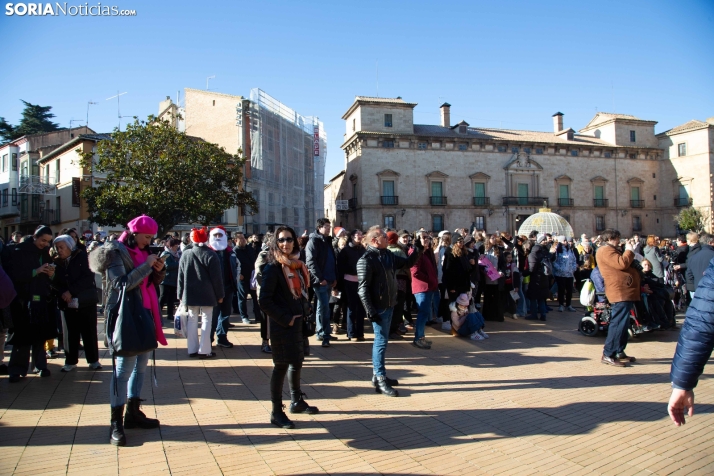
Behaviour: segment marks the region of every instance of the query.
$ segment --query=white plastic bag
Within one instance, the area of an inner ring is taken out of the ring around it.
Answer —
[[[590,279],[584,281],[582,288],[580,292],[580,302],[582,306],[589,307],[593,306],[595,299],[596,292],[595,287],[593,283]]]
[[[514,302],[518,301],[519,297],[519,292],[516,290],[514,289],[509,291],[510,295],[510,296]]]
[[[188,312],[187,307],[182,304],[179,304],[174,319],[174,333],[176,337],[181,338],[187,338],[187,322]]]

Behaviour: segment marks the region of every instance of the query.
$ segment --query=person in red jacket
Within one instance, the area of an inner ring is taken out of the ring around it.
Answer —
[[[424,231],[421,236],[425,251],[422,256],[418,259],[415,265],[410,268],[412,280],[412,291],[418,306],[418,311],[416,323],[414,331],[415,335],[412,344],[416,347],[423,349],[431,349],[431,341],[425,340],[425,328],[426,322],[430,320],[433,312],[435,314],[439,307],[440,298],[436,260],[433,252],[429,252],[432,248],[431,238]],[[413,247],[409,252],[410,256],[414,251]]]

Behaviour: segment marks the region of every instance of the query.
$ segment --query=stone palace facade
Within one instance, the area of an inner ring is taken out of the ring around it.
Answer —
[[[579,132],[563,127],[563,113],[553,114],[553,132],[543,132],[472,127],[463,121],[451,126],[449,103],[441,106],[441,125],[413,124],[413,110],[416,105],[399,98],[358,97],[343,116],[346,124],[345,142],[341,146],[345,153],[345,168],[325,186],[325,214],[336,226],[364,228],[377,224],[392,228],[412,230],[422,227],[436,231],[471,226],[491,232],[498,230],[516,231],[521,223],[545,204],[570,222],[576,234],[585,233],[592,235],[610,227],[618,228],[625,236],[634,233],[673,236],[677,230],[674,217],[683,207],[695,206],[710,218],[712,203],[712,175],[714,167],[714,117],[704,121],[695,120],[656,135],[655,122],[624,114],[599,113]]]

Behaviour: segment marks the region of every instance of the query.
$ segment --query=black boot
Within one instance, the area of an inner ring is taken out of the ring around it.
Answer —
[[[271,418],[270,422],[274,425],[282,428],[289,429],[293,429],[295,428],[294,424],[287,416],[284,411],[285,406],[281,403],[279,404],[273,403],[273,411],[271,414]]]
[[[385,376],[387,383],[391,386],[398,386],[399,384],[398,380],[390,378]],[[378,386],[378,380],[376,375],[373,375],[372,380],[373,385],[374,385],[376,389]]]
[[[145,414],[140,409],[141,399],[136,397],[128,399],[126,414],[124,420],[124,427],[128,429],[138,428],[145,429],[154,429],[159,427],[159,420],[147,418]]]
[[[124,432],[123,420],[124,408],[124,404],[116,407],[111,407],[111,418],[110,439],[110,443],[117,446],[125,446],[126,442],[126,438]]]
[[[313,406],[309,406],[303,397],[306,397],[306,393],[300,392],[297,396],[293,396],[293,400],[290,406],[290,413],[298,413],[316,414],[320,411],[318,408]]]
[[[378,376],[377,379],[377,384],[375,389],[377,393],[381,393],[387,396],[394,397],[398,396],[398,391],[393,388],[389,383],[386,376]]]

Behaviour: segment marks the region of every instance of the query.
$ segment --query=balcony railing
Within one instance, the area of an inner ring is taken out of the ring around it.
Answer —
[[[643,200],[630,200],[631,207],[634,208],[644,208],[645,204],[645,201]]]
[[[381,196],[381,204],[384,205],[398,205],[398,196]]]
[[[488,197],[473,197],[473,205],[478,207],[481,206],[489,206],[490,204],[490,198]]]
[[[548,199],[545,197],[503,197],[503,206],[509,205],[532,206],[548,206]]]
[[[593,202],[593,206],[597,208],[607,208],[609,205],[609,200],[607,199],[594,199]]]
[[[687,197],[679,197],[674,199],[674,206],[677,207],[684,207],[691,206],[693,202],[691,198]]]
[[[357,207],[357,198],[352,198],[348,200],[348,205],[349,209],[356,209]]]
[[[37,194],[48,194],[52,195],[56,194],[56,181],[54,177],[42,175],[20,175],[18,193]]]
[[[557,202],[559,207],[573,207],[574,205],[574,199],[566,198],[558,198],[558,202]]]
[[[431,196],[430,199],[430,205],[435,206],[443,206],[447,205],[447,197],[445,196]]]

